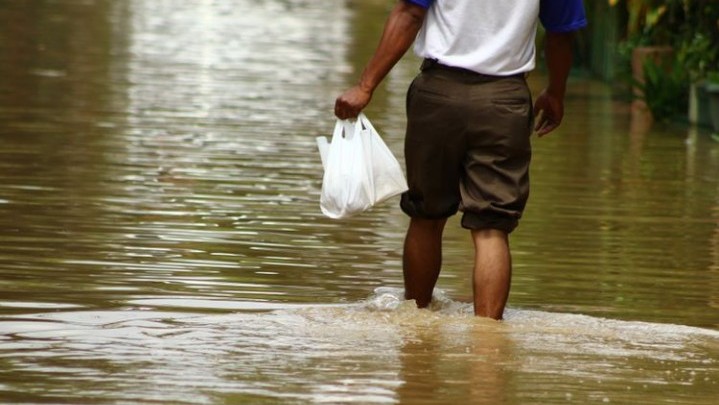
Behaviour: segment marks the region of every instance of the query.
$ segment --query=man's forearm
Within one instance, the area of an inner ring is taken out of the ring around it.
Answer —
[[[392,68],[406,52],[413,42],[424,20],[426,10],[416,5],[400,0],[393,9],[387,21],[378,47],[362,74],[358,85],[362,90],[371,94]]]
[[[535,102],[535,113],[537,117],[535,129],[540,137],[557,128],[562,121],[564,114],[564,99],[566,91],[566,84],[572,65],[572,33],[547,33],[545,44],[545,53],[549,79],[548,87],[540,93]]]
[[[548,92],[563,99],[566,91],[566,82],[570,72],[572,64],[572,45],[573,33],[547,33],[545,45],[545,51],[546,61],[549,77],[549,83],[547,89]]]

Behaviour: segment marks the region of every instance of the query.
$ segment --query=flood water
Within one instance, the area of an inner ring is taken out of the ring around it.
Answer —
[[[468,233],[452,218],[446,231],[444,268],[432,310],[421,310],[402,300],[401,247],[407,221],[394,200],[352,220],[324,219],[318,207],[322,171],[314,137],[331,133],[333,98],[354,80],[374,48],[389,3],[294,0],[158,1],[29,0],[0,2],[0,403],[83,403],[264,404],[287,403],[516,404],[600,403],[715,404],[719,395],[719,147],[705,131],[678,124],[658,124],[643,132],[606,84],[579,77],[572,78],[565,123],[555,134],[534,141],[533,188],[525,218],[512,236],[514,280],[505,322],[473,318],[469,304],[472,249]],[[417,70],[418,60],[408,55],[377,92],[367,113],[395,153],[402,157],[405,88]],[[545,80],[539,72],[529,79],[536,92]]]

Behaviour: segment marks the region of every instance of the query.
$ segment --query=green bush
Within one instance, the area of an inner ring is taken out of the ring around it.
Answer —
[[[635,82],[634,85],[642,91],[640,98],[645,102],[655,120],[660,121],[670,121],[680,116],[685,115],[688,108],[688,102],[689,80],[687,72],[681,62],[677,59],[669,66],[664,66],[651,60],[647,60],[643,66],[644,78],[644,82]]]

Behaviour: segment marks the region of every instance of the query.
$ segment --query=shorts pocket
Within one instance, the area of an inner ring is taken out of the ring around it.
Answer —
[[[523,105],[529,102],[530,101],[526,98],[521,98],[515,97],[513,98],[500,98],[494,99],[493,98],[492,103],[496,105],[514,105],[518,106]]]

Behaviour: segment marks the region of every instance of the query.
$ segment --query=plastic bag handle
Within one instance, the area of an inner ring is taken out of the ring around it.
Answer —
[[[357,121],[361,123],[364,127],[372,132],[377,133],[376,129],[373,126],[369,120],[364,113],[360,113],[357,118]]]

